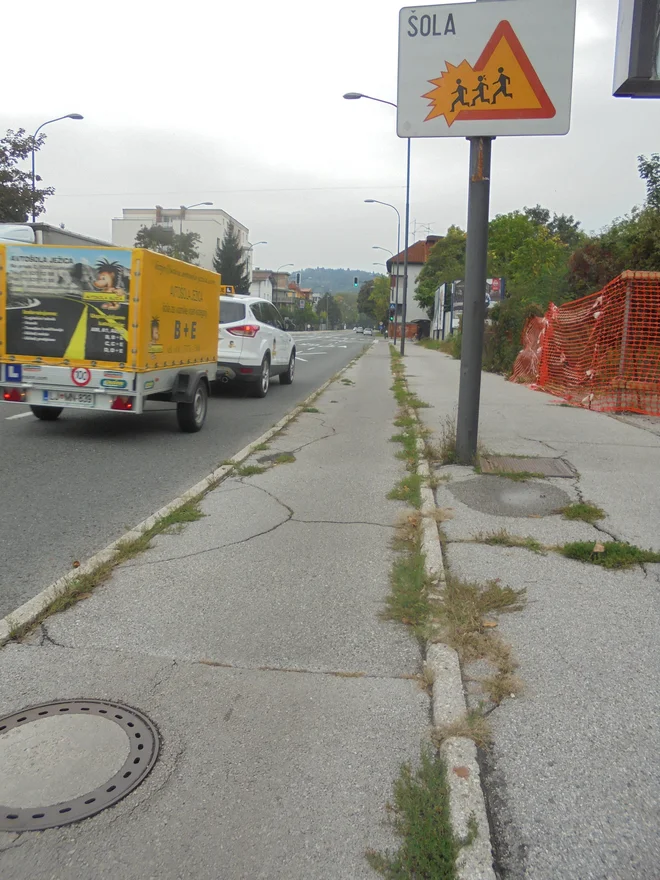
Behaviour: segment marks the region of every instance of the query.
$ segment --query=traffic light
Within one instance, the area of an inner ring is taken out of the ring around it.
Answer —
[[[390,303],[389,312],[389,318],[390,322],[394,322],[394,319],[396,307],[394,303]]]
[[[358,288],[359,285],[358,278],[356,275],[354,278],[354,283],[353,281],[354,288]]]
[[[301,276],[299,272],[296,275],[296,284],[300,285],[300,280]]]

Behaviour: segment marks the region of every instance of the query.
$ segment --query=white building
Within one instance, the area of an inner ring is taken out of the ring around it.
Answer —
[[[123,247],[134,247],[135,238],[141,227],[157,225],[173,228],[175,232],[194,232],[200,235],[198,263],[201,267],[212,270],[213,266],[212,260],[217,246],[221,245],[229,223],[233,222],[234,226],[238,233],[241,247],[245,249],[245,257],[251,272],[252,250],[248,241],[249,229],[221,209],[211,208],[163,208],[157,205],[154,209],[124,208],[122,212],[123,216],[112,220],[112,244]]]
[[[273,301],[274,275],[270,270],[265,270],[255,269],[252,273],[252,278],[249,290],[250,295],[262,298],[272,302]]]
[[[416,242],[408,248],[408,270],[406,320],[407,324],[419,321],[429,321],[428,312],[414,299],[418,278],[433,246],[440,240],[441,236],[429,236],[425,239]],[[390,274],[391,286],[390,297],[391,303],[395,303],[397,299],[397,283],[398,285],[398,319],[402,320],[403,307],[404,267],[405,251],[387,260],[387,269]]]

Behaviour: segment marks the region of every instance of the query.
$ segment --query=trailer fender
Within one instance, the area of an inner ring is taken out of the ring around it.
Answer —
[[[169,399],[173,402],[192,402],[196,390],[200,382],[205,382],[208,392],[210,391],[207,373],[205,370],[198,370],[193,368],[180,371],[177,375]]]

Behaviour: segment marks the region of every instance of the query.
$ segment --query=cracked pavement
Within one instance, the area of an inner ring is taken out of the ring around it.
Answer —
[[[378,619],[388,588],[391,531],[404,506],[385,497],[404,472],[390,441],[394,412],[387,345],[379,344],[355,364],[348,373],[356,385],[332,384],[315,403],[322,414],[304,413],[269,444],[268,455],[294,451],[295,462],[270,466],[263,474],[226,480],[202,500],[203,518],[155,539],[152,548],[118,568],[108,582],[63,614],[50,617],[23,642],[0,650],[0,715],[46,700],[84,697],[122,701],[147,713],[162,733],[162,754],[147,780],[115,807],[77,824],[40,833],[0,836],[0,875],[15,880],[103,880],[258,878],[355,880],[374,876],[364,858],[364,850],[395,845],[383,811],[401,762],[415,758],[430,722],[429,700],[419,683],[421,660],[418,645],[402,626]]]
[[[452,488],[473,480],[478,487],[494,477],[477,477],[470,467],[440,468],[452,481],[438,483],[437,506],[449,509],[453,518],[442,523],[449,567],[455,575],[473,581],[499,580],[502,584],[527,591],[527,606],[522,612],[500,616],[497,632],[513,647],[524,688],[520,696],[506,701],[489,713],[495,742],[481,757],[499,871],[505,880],[658,880],[660,857],[660,640],[660,564],[613,572],[554,555],[540,556],[523,549],[464,542],[505,528],[512,535],[535,538],[546,546],[580,540],[597,542],[610,537],[660,552],[660,421],[641,417],[614,417],[559,405],[561,400],[483,373],[479,440],[491,454],[563,457],[576,469],[576,478],[533,481],[565,491],[571,500],[590,501],[603,508],[607,517],[594,525],[566,521],[559,515],[533,517],[497,515],[460,502]],[[438,440],[447,414],[455,416],[460,364],[449,357],[411,345],[407,350],[406,367],[409,388],[432,407],[419,410],[420,418]],[[471,703],[478,703],[483,696],[473,680],[490,672],[472,667],[463,674]],[[513,483],[509,495],[515,499],[521,484]]]

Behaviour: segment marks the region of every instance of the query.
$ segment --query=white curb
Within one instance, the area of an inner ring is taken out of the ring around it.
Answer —
[[[462,846],[456,864],[458,880],[496,880],[485,799],[481,783],[476,746],[471,739],[462,737],[447,739],[440,747],[440,754],[446,764],[449,795],[450,818],[454,834],[460,840],[468,839],[471,824],[476,821],[476,836],[469,845]],[[468,710],[463,685],[459,659],[455,650],[446,645],[428,642],[425,663],[432,676],[432,714],[434,727],[451,724],[465,717]],[[422,508],[422,550],[425,555],[426,572],[440,595],[446,582],[444,557],[435,515],[437,508],[433,491],[428,484],[431,474],[429,465],[424,455],[425,445],[422,439],[418,439],[419,462],[417,472],[428,483],[421,487]],[[418,426],[423,427],[416,412]]]

